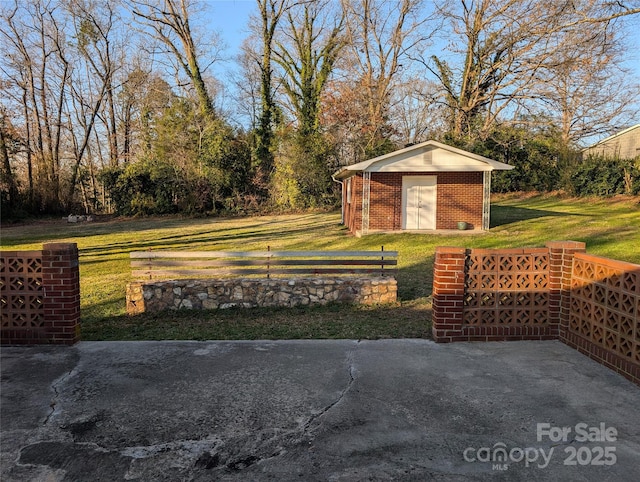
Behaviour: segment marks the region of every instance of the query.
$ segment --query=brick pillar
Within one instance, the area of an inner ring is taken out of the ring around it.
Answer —
[[[551,334],[563,338],[569,322],[570,306],[571,278],[572,274],[573,260],[575,253],[582,253],[586,252],[585,243],[573,241],[553,241],[546,244],[549,251],[549,307],[548,320],[551,326]]]
[[[44,293],[44,316],[48,342],[58,344],[73,344],[80,340],[80,284],[78,254],[77,244],[73,243],[48,243],[43,245],[42,256],[42,281]]]
[[[465,266],[466,252],[465,248],[449,247],[437,247],[435,256],[433,290],[432,329],[433,338],[437,342],[447,342],[463,340],[462,328],[463,316],[463,306],[465,275],[464,270]]]

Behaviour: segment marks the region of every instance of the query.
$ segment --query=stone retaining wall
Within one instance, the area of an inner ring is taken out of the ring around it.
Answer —
[[[128,314],[181,309],[223,309],[235,307],[265,307],[284,306],[289,307],[301,305],[324,304],[331,302],[347,302],[363,304],[374,304],[395,302],[397,298],[397,281],[392,277],[346,278],[250,279],[213,279],[154,281],[140,281],[132,282],[127,285],[126,297]]]

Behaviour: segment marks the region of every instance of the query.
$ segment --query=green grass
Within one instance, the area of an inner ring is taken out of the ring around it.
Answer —
[[[68,224],[63,221],[50,221],[2,228],[1,249],[40,249],[43,242],[54,241],[77,242],[80,251],[82,327],[84,340],[143,339],[252,339],[430,337],[430,298],[435,247],[441,245],[490,248],[540,246],[551,240],[573,240],[586,242],[589,253],[640,263],[640,198],[619,197],[611,199],[564,199],[551,195],[529,196],[506,195],[495,197],[492,209],[492,228],[489,233],[444,235],[403,233],[395,234],[376,234],[358,238],[349,235],[340,223],[340,213],[305,214],[241,218],[211,218],[203,219],[157,218],[125,219],[83,224]],[[398,303],[377,308],[340,305],[294,309],[267,309],[178,312],[130,317],[125,314],[125,285],[130,280],[129,251],[151,249],[228,250],[264,250],[268,245],[273,249],[312,250],[356,250],[379,249],[382,244],[386,250],[399,250]]]

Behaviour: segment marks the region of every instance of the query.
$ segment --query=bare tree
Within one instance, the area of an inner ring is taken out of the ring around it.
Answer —
[[[368,128],[365,135],[364,150],[368,149],[384,134],[383,130],[388,129],[387,124],[392,92],[403,67],[402,63],[407,61],[407,54],[420,45],[430,36],[426,25],[430,20],[425,14],[422,0],[342,0],[342,7],[346,14],[345,28],[347,45],[344,66],[345,73],[350,79],[354,89],[362,90],[366,106]]]
[[[4,20],[0,29],[4,61],[0,65],[7,81],[5,102],[12,102],[19,107],[22,115],[13,122],[23,137],[24,154],[16,156],[16,160],[26,160],[29,197],[40,204],[40,209],[51,211],[70,208],[74,203],[81,170],[96,173],[95,166],[87,164],[94,156],[88,156],[93,142],[97,152],[103,144],[109,147],[110,165],[118,165],[117,118],[115,101],[117,85],[113,81],[119,64],[112,54],[117,22],[116,3],[93,0],[64,0],[45,2],[33,0],[28,3],[15,3],[1,12]],[[105,126],[98,131],[100,119]]]
[[[239,70],[238,74],[233,76],[233,82],[235,93],[235,113],[238,121],[243,118],[244,125],[248,125],[253,132],[258,129],[262,110],[261,94],[262,86],[262,70],[260,66],[259,55],[257,55],[258,48],[256,46],[257,40],[254,36],[250,36],[242,42],[239,55],[236,59]],[[254,162],[259,162],[259,156],[254,152]],[[271,120],[270,122],[271,132],[273,128]]]
[[[5,194],[8,207],[12,208],[17,203],[18,191],[17,180],[12,168],[9,155],[9,145],[12,140],[12,136],[10,132],[11,128],[4,108],[0,108],[0,157],[1,161],[0,182],[0,188]],[[3,204],[5,200],[3,197]]]
[[[274,123],[278,107],[274,97],[273,74],[273,48],[278,27],[283,16],[296,2],[289,0],[257,0],[259,15],[254,22],[254,29],[261,45],[257,52],[250,53],[249,49],[244,50],[246,55],[254,56],[260,75],[260,105],[256,130],[255,156],[262,172],[267,176],[273,168],[273,157]]]
[[[341,34],[344,24],[344,14],[331,12],[329,0],[303,3],[294,8],[288,9],[286,13],[287,25],[282,32],[281,38],[276,43],[277,47],[274,51],[274,59],[281,68],[281,81],[291,108],[297,120],[298,130],[302,135],[315,133],[319,130],[321,96],[338,57],[345,44]]]
[[[533,89],[532,97],[535,102],[533,109],[538,107],[544,118],[548,119],[560,130],[563,143],[567,146],[577,146],[581,140],[596,135],[603,134],[630,124],[638,115],[637,102],[640,98],[640,85],[631,72],[623,67],[625,56],[621,27],[617,22],[612,21],[597,29],[573,29],[558,36],[559,48],[540,72],[540,80]]]
[[[161,3],[151,0],[147,1],[131,0],[132,9],[135,16],[141,20],[153,33],[154,37],[164,45],[186,75],[193,87],[202,113],[206,116],[214,116],[214,105],[212,97],[207,88],[203,74],[205,69],[201,65],[201,53],[193,33],[191,25],[191,19],[195,9],[195,3],[190,0],[165,0]]]
[[[391,123],[394,127],[395,133],[394,138],[397,138],[399,144],[404,146],[422,142],[435,138],[441,138],[447,128],[442,121],[443,117],[442,108],[435,100],[437,93],[437,85],[433,82],[418,78],[410,77],[397,84],[392,93],[390,110],[389,114]]]
[[[142,95],[149,81],[149,73],[141,66],[139,61],[136,60],[128,66],[129,70],[124,77],[119,95],[120,115],[119,122],[122,138],[122,158],[125,163],[130,162],[133,158],[136,145],[140,143],[140,139],[137,139],[138,135],[142,130],[143,114],[143,108]]]
[[[92,72],[99,77],[105,88],[104,111],[104,124],[107,131],[107,137],[109,149],[109,165],[114,166],[119,165],[118,132],[115,77],[118,70],[123,68],[124,56],[122,51],[123,35],[122,29],[117,29],[116,24],[120,24],[121,20],[116,11],[118,5],[115,1],[101,2],[94,0],[67,0],[66,6],[74,25],[74,37],[76,41],[76,47],[81,55],[87,61]]]
[[[439,13],[448,21],[451,31],[460,37],[460,42],[450,49],[463,60],[455,63],[433,54],[430,62],[426,64],[441,85],[451,133],[458,138],[479,131],[484,132],[487,126],[492,125],[510,101],[519,98],[534,77],[537,67],[539,47],[543,41],[542,34],[547,27],[548,19],[536,8],[535,1],[507,0],[499,2],[487,0],[460,0],[459,8],[450,3],[439,6]]]
[[[72,23],[71,32],[73,40],[72,44],[77,56],[74,60],[75,68],[72,72],[72,81],[69,85],[66,107],[66,125],[68,133],[68,154],[72,161],[70,166],[70,179],[65,203],[69,211],[74,203],[78,187],[86,212],[97,210],[97,184],[96,175],[99,168],[104,167],[102,143],[108,146],[108,166],[117,167],[120,162],[120,154],[118,145],[119,127],[117,107],[116,103],[117,91],[116,76],[118,71],[123,68],[123,40],[125,35],[122,29],[118,29],[120,18],[116,9],[119,5],[115,2],[104,2],[93,0],[65,0],[65,6]],[[96,166],[96,159],[101,163]]]
[[[75,78],[69,87],[69,94],[66,105],[67,119],[67,128],[70,139],[70,151],[73,157],[71,168],[71,175],[65,205],[69,211],[72,207],[77,186],[79,171],[87,153],[97,117],[107,93],[110,84],[109,80],[110,75],[101,76],[101,72],[94,72],[95,78]],[[97,67],[94,63],[92,67]],[[90,65],[92,62],[87,61]]]
[[[532,88],[539,80],[539,74],[562,47],[556,40],[561,33],[571,30],[603,25],[619,17],[640,12],[640,8],[625,6],[619,2],[588,0],[574,2],[539,0],[460,0],[459,3],[441,2],[438,11],[447,24],[447,34],[457,36],[459,40],[449,46],[454,58],[449,60],[443,56],[432,56],[425,64],[440,84],[442,91],[442,101],[446,107],[451,134],[458,137],[485,136],[501,115],[517,104],[530,100]]]
[[[2,69],[12,85],[11,95],[14,101],[22,104],[29,179],[33,194],[37,196],[42,209],[60,209],[61,191],[60,178],[62,163],[61,147],[63,128],[62,118],[71,68],[67,51],[68,47],[64,30],[64,20],[61,16],[59,5],[53,2],[46,5],[37,1],[22,4],[16,3],[2,12],[3,21],[0,25],[0,32],[4,39],[5,60]]]

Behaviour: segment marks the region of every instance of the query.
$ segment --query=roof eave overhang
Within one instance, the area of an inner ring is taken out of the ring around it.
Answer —
[[[340,182],[349,178],[350,177],[354,176],[358,171],[351,170],[346,168],[342,168],[334,173],[332,177],[335,181]]]
[[[394,170],[390,169],[380,170],[376,169],[374,165],[364,168],[357,168],[353,169],[349,168],[344,168],[336,172],[332,176],[335,181],[343,181],[361,172],[386,172],[413,173],[417,172],[434,173],[459,172],[490,172],[500,170],[512,170],[515,166],[499,163],[500,165],[496,166],[488,165],[485,167],[481,167],[469,168],[469,166],[458,166],[454,165],[448,166],[427,166],[421,169],[412,168],[407,170]]]
[[[413,150],[417,150],[432,147],[444,149],[467,157],[474,160],[484,163],[487,167],[483,169],[468,169],[468,166],[462,166],[458,169],[454,167],[445,169],[429,166],[429,169],[424,168],[413,172],[450,172],[481,171],[510,170],[515,167],[475,154],[435,141],[426,141],[406,148],[371,159],[359,162],[350,166],[345,166],[332,175],[335,181],[339,181],[347,179],[360,172],[381,172],[375,167],[380,163],[393,157]],[[389,172],[402,172],[400,171],[386,171]]]

